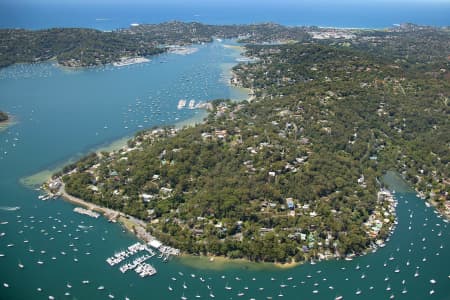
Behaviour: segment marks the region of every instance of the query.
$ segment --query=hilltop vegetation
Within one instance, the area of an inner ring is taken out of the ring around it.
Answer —
[[[133,26],[129,28],[108,32],[91,29],[75,28],[57,28],[41,30],[0,29],[0,68],[16,63],[29,63],[40,62],[55,58],[59,64],[70,67],[82,67],[100,65],[118,61],[123,57],[148,56],[164,52],[167,45],[184,45],[211,41],[213,36],[222,37],[240,37],[254,42],[278,39],[288,39],[303,40],[309,37],[304,28],[287,28],[283,26],[271,23],[254,25],[231,25],[227,26],[209,25],[198,23],[168,22],[167,23]]]
[[[448,48],[442,46],[408,51],[426,33],[428,44],[447,46],[450,40],[448,31],[428,28],[404,27],[393,31],[389,35],[375,31],[358,32],[346,31],[343,39],[340,32],[314,29],[316,37],[296,44],[247,46],[247,56],[258,58],[256,63],[240,64],[234,68],[234,83],[253,89],[257,99],[251,102],[234,103],[226,100],[213,101],[213,109],[204,124],[181,130],[166,128],[140,132],[128,143],[128,147],[111,153],[92,154],[63,170],[63,180],[69,193],[80,198],[127,213],[147,221],[149,232],[164,242],[189,253],[222,255],[234,258],[243,257],[251,260],[287,262],[327,256],[342,256],[352,253],[361,254],[378,239],[384,239],[394,221],[392,203],[377,195],[380,186],[377,180],[386,170],[397,170],[443,210],[449,202],[450,121],[448,97],[450,93]]]

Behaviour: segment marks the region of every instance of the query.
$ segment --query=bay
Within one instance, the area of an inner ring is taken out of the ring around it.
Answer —
[[[74,206],[60,199],[44,201],[38,200],[39,192],[23,185],[20,180],[43,169],[51,169],[101,146],[145,128],[186,121],[202,114],[200,110],[176,109],[179,99],[202,101],[217,98],[246,99],[246,92],[228,87],[229,68],[235,63],[239,53],[232,49],[216,41],[211,44],[195,46],[199,51],[187,56],[168,54],[155,57],[148,63],[119,68],[110,66],[89,69],[69,70],[55,66],[52,62],[34,65],[16,65],[0,71],[0,106],[15,116],[17,123],[0,133],[0,255],[0,299],[48,299],[50,295],[58,299],[125,299],[180,299],[181,295],[193,300],[198,296],[209,299],[212,292],[216,299],[264,299],[268,297],[290,299],[332,299],[341,295],[346,299],[388,299],[393,295],[397,299],[450,299],[450,256],[449,245],[450,231],[447,224],[392,172],[385,179],[399,203],[397,210],[399,224],[385,247],[352,261],[329,261],[287,269],[280,269],[268,264],[256,264],[236,262],[220,264],[197,258],[175,258],[167,263],[156,257],[149,260],[158,270],[157,275],[143,279],[132,272],[122,274],[117,267],[111,267],[105,262],[106,258],[134,243],[136,239],[117,224],[109,223],[103,218],[95,219],[74,213]]]

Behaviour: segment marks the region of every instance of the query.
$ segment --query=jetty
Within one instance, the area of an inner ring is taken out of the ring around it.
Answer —
[[[142,251],[146,251],[147,253],[137,257],[130,262],[126,262],[119,267],[120,273],[125,273],[130,270],[133,270],[142,278],[156,274],[157,270],[150,264],[145,262],[157,254],[147,245],[137,242],[127,247],[127,249],[116,253],[112,256],[107,258],[106,261],[110,266],[115,266],[121,263],[127,259],[133,256]]]
[[[81,207],[76,207],[72,210],[75,212],[82,214],[87,215],[94,218],[98,218],[100,215],[100,214],[91,210],[85,209]]]

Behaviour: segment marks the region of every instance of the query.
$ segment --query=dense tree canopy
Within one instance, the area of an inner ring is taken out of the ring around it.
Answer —
[[[376,198],[380,186],[376,179],[388,169],[398,170],[422,191],[437,201],[448,201],[450,127],[448,97],[450,93],[448,60],[443,50],[430,49],[429,62],[422,62],[427,53],[404,53],[404,48],[421,36],[414,30],[394,34],[401,37],[393,48],[393,39],[371,31],[356,37],[349,42],[332,39],[282,45],[260,45],[248,46],[246,55],[257,58],[258,62],[241,64],[234,68],[236,83],[253,89],[256,99],[251,102],[234,103],[226,100],[213,101],[213,110],[203,124],[179,130],[167,128],[140,132],[128,144],[128,148],[110,153],[92,154],[65,169],[63,179],[69,193],[95,203],[122,211],[148,221],[148,230],[164,242],[191,253],[224,255],[232,258],[243,257],[257,261],[299,261],[322,254],[341,255],[364,252],[376,239],[385,238],[395,216],[389,212],[389,204]],[[449,34],[437,30],[435,35],[427,38],[435,43],[449,43]],[[375,218],[384,225],[373,236],[365,224]],[[392,46],[381,47],[385,42]]]

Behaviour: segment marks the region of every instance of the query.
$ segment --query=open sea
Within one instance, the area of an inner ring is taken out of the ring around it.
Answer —
[[[20,0],[14,1],[1,0],[0,5],[0,28],[19,27],[33,29],[55,27],[84,27],[108,30],[127,27],[132,23],[157,23],[174,20],[187,21],[195,21],[211,24],[242,24],[266,22],[274,22],[286,25],[308,25],[340,27],[383,28],[406,22],[410,22],[423,25],[446,26],[450,25],[450,1],[444,0],[433,0],[393,1],[383,0],[367,1],[345,0],[341,1],[323,0],[315,0],[297,1],[291,0],[273,1],[263,0],[239,1],[235,0],[223,1],[178,1],[174,0],[160,1],[150,1],[143,3],[136,1],[106,1],[52,1],[36,4],[31,1]]]
[[[96,219],[73,212],[73,205],[60,199],[43,201],[38,198],[41,192],[34,189],[34,185],[60,166],[98,148],[107,147],[110,143],[133,135],[136,131],[161,125],[190,123],[205,116],[201,110],[177,109],[179,99],[194,100],[198,103],[217,98],[246,99],[246,91],[228,86],[230,70],[240,56],[233,41],[216,41],[210,44],[193,46],[199,50],[189,55],[165,54],[152,57],[150,62],[123,67],[108,66],[75,70],[60,68],[52,62],[30,65],[16,65],[0,70],[0,107],[14,116],[14,124],[0,130],[0,299],[182,299],[296,299],[329,300],[341,296],[345,299],[450,299],[450,228],[444,220],[393,173],[386,174],[385,181],[396,192],[398,225],[386,246],[373,253],[352,260],[324,261],[281,270],[268,264],[233,262],[210,262],[206,259],[193,257],[172,259],[166,263],[156,255],[148,261],[159,271],[155,276],[141,278],[133,271],[122,274],[117,266],[111,267],[105,262],[106,258],[136,242],[136,238],[123,229],[119,224],[110,223],[102,217]],[[0,4],[0,27],[45,28],[55,26],[78,26],[111,29],[128,26],[131,22],[154,23],[172,19],[201,21],[207,23],[244,23],[270,20],[290,25],[307,24],[347,27],[384,27],[407,21],[435,25],[448,25],[449,4],[413,5],[391,9],[374,6],[372,12],[331,7],[314,8],[309,14],[304,6],[298,5],[288,12],[274,5],[269,15],[264,5],[237,4],[227,10],[212,7],[153,7],[148,4],[148,10],[136,10],[131,7],[90,6],[88,10],[79,6],[34,6],[19,4]]]

